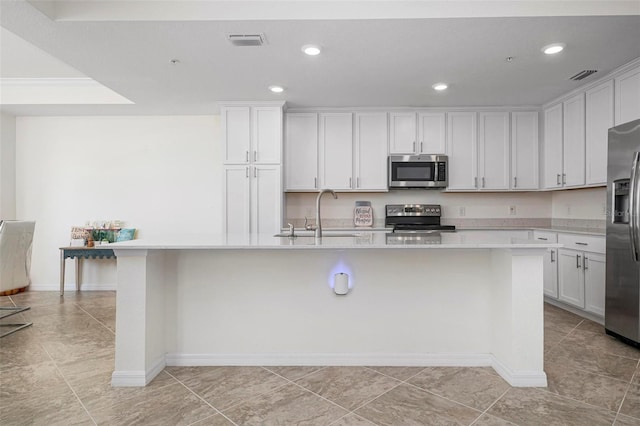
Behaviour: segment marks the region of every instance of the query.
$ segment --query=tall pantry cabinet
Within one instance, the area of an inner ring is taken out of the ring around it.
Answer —
[[[282,207],[283,203],[282,188],[282,113],[283,103],[232,103],[221,106],[222,131],[224,148],[223,185],[223,233],[232,235],[247,236],[251,233],[278,233],[281,228]]]

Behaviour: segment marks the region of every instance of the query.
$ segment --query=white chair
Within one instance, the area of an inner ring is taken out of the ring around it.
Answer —
[[[31,252],[35,221],[1,221],[0,226],[0,293],[15,291],[25,288],[30,284],[30,275]],[[30,307],[0,307],[0,320],[30,309]],[[10,324],[0,323],[0,327],[10,327],[9,331],[0,334],[0,338],[32,325],[32,323],[16,323]]]

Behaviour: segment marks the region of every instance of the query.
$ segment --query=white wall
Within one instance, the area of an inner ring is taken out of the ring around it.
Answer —
[[[138,238],[150,237],[179,229],[189,232],[218,230],[221,222],[221,153],[219,116],[106,117],[18,117],[16,122],[17,138],[16,208],[18,217],[36,220],[32,265],[32,289],[54,289],[58,287],[59,269],[58,248],[69,244],[70,228],[75,225],[84,225],[87,220],[116,219],[124,221],[127,226],[139,229]],[[115,288],[115,269],[112,261],[86,261],[83,276],[83,289]],[[67,260],[67,289],[74,279],[72,263]]]
[[[557,219],[577,219],[606,220],[606,187],[598,187],[592,188],[570,190],[556,191],[552,192],[552,218]]]
[[[16,219],[16,121],[15,117],[5,114],[0,114],[0,218],[5,220]]]

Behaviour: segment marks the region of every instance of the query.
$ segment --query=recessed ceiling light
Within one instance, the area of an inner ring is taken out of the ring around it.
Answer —
[[[315,45],[306,45],[302,46],[302,51],[306,54],[310,56],[315,56],[320,54],[321,50],[319,46]]]
[[[437,83],[432,86],[434,90],[438,91],[442,91],[447,89],[448,87],[448,85],[444,83]]]
[[[566,44],[562,43],[554,43],[543,47],[542,50],[545,54],[549,55],[556,54],[562,51],[566,46]]]
[[[171,59],[170,62],[172,65],[178,65],[180,62],[180,60],[178,59]]]
[[[268,87],[270,91],[271,91],[274,93],[282,93],[284,90],[285,89],[281,86],[273,85]]]

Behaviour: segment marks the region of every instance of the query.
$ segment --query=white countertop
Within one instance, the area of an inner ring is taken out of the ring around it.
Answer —
[[[166,236],[162,238],[135,240],[110,244],[103,246],[114,249],[148,249],[152,250],[215,249],[400,249],[523,249],[563,247],[559,244],[511,237],[502,232],[484,231],[471,231],[443,232],[439,234],[420,234],[422,239],[405,242],[395,241],[392,233],[375,231],[347,231],[346,234],[358,234],[358,236],[335,236],[345,233],[344,231],[323,230],[323,238],[317,239],[308,231],[299,231],[297,238],[275,237],[271,234],[255,234],[248,236],[216,234],[184,235]]]

